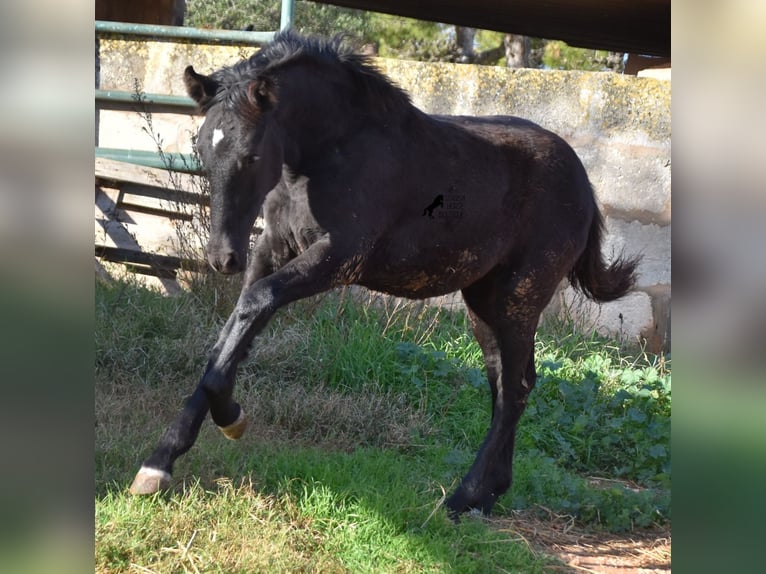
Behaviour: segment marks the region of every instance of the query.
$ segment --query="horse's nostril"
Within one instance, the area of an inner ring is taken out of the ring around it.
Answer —
[[[240,270],[239,260],[235,252],[231,252],[225,255],[224,260],[222,271],[225,273],[234,273]]]

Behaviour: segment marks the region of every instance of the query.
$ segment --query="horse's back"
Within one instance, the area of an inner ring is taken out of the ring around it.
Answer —
[[[487,197],[490,204],[496,207],[498,198],[504,208],[496,212],[533,221],[568,226],[567,222],[573,215],[582,217],[587,228],[595,206],[593,191],[583,164],[571,146],[559,135],[529,120],[514,116],[430,116],[436,129],[445,132],[445,139],[458,140],[463,160],[456,169],[464,175],[463,179],[473,183],[475,198]]]

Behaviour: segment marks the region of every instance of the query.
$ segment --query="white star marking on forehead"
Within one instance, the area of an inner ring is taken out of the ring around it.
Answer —
[[[220,129],[216,128],[213,132],[212,139],[212,147],[216,147],[219,142],[223,139],[224,135],[223,131]]]

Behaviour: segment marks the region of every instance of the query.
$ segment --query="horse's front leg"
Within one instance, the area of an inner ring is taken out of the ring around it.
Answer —
[[[236,368],[244,357],[255,335],[263,329],[276,311],[288,303],[328,290],[338,284],[338,270],[346,258],[332,251],[329,240],[321,240],[273,274],[261,278],[245,287],[212,352],[204,374],[193,394],[188,398],[182,411],[163,435],[154,451],[143,463],[130,489],[135,494],[152,493],[169,486],[174,462],[194,444],[206,414],[209,409],[213,419],[228,438],[239,438],[247,424],[240,407],[232,398]]]
[[[254,247],[245,276],[238,306],[246,303],[251,286],[257,281],[272,274],[277,267],[281,267],[288,262],[289,258],[279,258],[278,253],[284,257],[285,249],[280,240],[274,237],[268,228],[258,238]],[[247,426],[247,417],[238,404],[231,399],[231,393],[208,393],[212,418],[227,438],[235,440],[241,437]],[[200,384],[204,386],[214,386],[211,380],[217,376],[213,360],[223,352],[230,341],[231,332],[237,321],[237,313],[233,311],[222,330],[214,347],[204,375]],[[222,386],[232,391],[236,366],[227,376],[228,380]],[[245,349],[242,358],[247,354]]]

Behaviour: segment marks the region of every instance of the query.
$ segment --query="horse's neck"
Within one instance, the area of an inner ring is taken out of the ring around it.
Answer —
[[[343,114],[340,110],[319,109],[314,101],[303,104],[299,103],[287,107],[277,118],[284,138],[285,161],[290,165],[290,160],[300,163],[302,159],[318,157],[337,146],[338,142],[343,140],[353,133],[353,127],[347,114]]]

